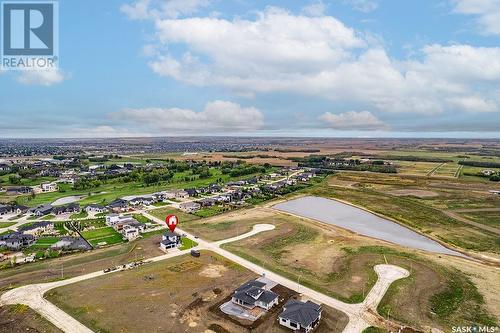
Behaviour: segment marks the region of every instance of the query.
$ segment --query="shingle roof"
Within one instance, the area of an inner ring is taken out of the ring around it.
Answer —
[[[299,324],[303,327],[307,327],[311,325],[314,321],[318,319],[321,311],[321,306],[317,304],[310,301],[304,302],[299,301],[295,300],[289,300],[284,306],[284,310],[279,317],[286,319]]]

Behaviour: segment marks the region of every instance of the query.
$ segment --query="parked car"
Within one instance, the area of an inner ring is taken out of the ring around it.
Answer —
[[[191,255],[191,256],[196,257],[200,257],[201,254],[199,250],[194,250],[194,249],[190,251]]]

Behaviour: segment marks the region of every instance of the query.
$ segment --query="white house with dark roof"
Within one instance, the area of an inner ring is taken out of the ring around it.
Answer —
[[[88,213],[102,213],[107,212],[107,208],[103,206],[95,204],[91,204],[85,207],[85,211]]]
[[[169,249],[175,248],[180,246],[182,244],[181,241],[181,236],[178,234],[174,232],[167,231],[166,233],[162,235],[162,240],[160,243],[160,247],[163,251],[167,251]]]
[[[307,333],[312,331],[320,322],[322,310],[321,306],[311,301],[304,302],[291,299],[283,306],[283,311],[278,318],[280,325],[284,326],[297,332],[303,332]]]
[[[195,202],[184,202],[186,203],[181,203],[179,206],[180,210],[181,210],[187,213],[193,213],[197,211],[201,208],[201,205],[199,203]]]
[[[250,309],[257,307],[268,310],[278,303],[278,294],[266,289],[266,283],[261,282],[256,280],[251,280],[236,289],[231,299],[232,302],[243,307]]]

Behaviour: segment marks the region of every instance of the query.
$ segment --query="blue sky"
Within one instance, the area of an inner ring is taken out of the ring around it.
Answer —
[[[0,137],[92,137],[198,135],[226,135],[398,137],[500,137],[500,0],[444,0],[440,1],[360,0],[302,1],[192,0],[88,0],[84,1],[61,1],[59,5],[60,67],[58,71],[21,73],[10,71],[0,72]]]

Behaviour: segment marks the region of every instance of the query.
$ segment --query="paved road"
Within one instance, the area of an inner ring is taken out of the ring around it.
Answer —
[[[195,240],[200,244],[195,248],[209,250],[223,256],[260,275],[264,275],[275,282],[294,290],[298,291],[304,296],[319,303],[324,304],[342,311],[348,315],[349,321],[343,333],[358,333],[368,326],[380,322],[380,318],[373,314],[373,310],[380,301],[392,282],[409,275],[408,271],[396,266],[388,265],[377,265],[375,270],[379,277],[377,282],[366,298],[365,302],[358,304],[348,304],[326,295],[301,285],[294,281],[287,279],[221,248],[220,245],[252,236],[258,233],[274,229],[274,225],[254,225],[254,230],[236,237],[212,243],[199,239]],[[0,304],[26,304],[50,321],[57,327],[65,332],[78,333],[91,333],[89,329],[61,310],[43,298],[43,294],[51,289],[85,280],[112,273],[106,273],[100,271],[68,279],[49,283],[28,285],[11,290],[0,296]],[[163,255],[149,259],[154,262],[163,260],[188,253],[190,250],[181,251],[175,250]],[[160,224],[164,221],[144,212],[145,216]],[[178,228],[179,232],[186,234],[189,238],[194,239],[192,235]]]

